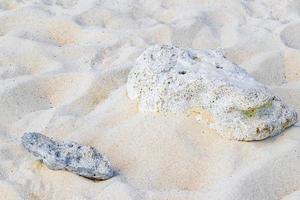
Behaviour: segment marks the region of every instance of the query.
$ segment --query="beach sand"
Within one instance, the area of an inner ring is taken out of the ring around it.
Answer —
[[[127,76],[136,59],[144,49],[153,44],[169,44],[200,49],[211,48],[220,48],[229,59],[243,67],[258,80],[269,86],[276,94],[300,114],[300,2],[296,0],[259,0],[255,1],[239,0],[97,0],[0,0],[0,199],[9,200],[158,200],[300,200],[300,124],[298,123],[278,136],[256,142],[238,142],[222,138],[206,125],[196,122],[192,116],[151,113],[142,113],[137,110],[137,102],[128,99],[126,92]],[[22,147],[20,139],[24,132],[41,132],[47,136],[62,140],[70,140],[95,147],[109,158],[116,171],[116,176],[106,181],[92,181],[66,171],[51,171]]]

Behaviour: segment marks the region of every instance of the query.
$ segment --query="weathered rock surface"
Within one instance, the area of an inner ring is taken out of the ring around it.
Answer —
[[[201,50],[183,49],[173,46],[161,45],[157,45],[146,49],[137,60],[135,65],[129,74],[127,85],[128,96],[132,99],[138,99],[140,110],[157,112],[192,113],[199,120],[205,120],[209,123],[210,127],[215,129],[218,133],[228,138],[232,139],[248,141],[255,140],[259,140],[279,134],[285,129],[293,124],[297,121],[297,114],[286,105],[265,86],[254,79],[244,70],[224,57],[221,52],[214,50]]]
[[[98,179],[103,180],[108,179],[112,177],[114,173],[110,163],[107,158],[99,153],[95,148],[78,144],[79,143],[71,142],[55,141],[39,133],[25,133],[22,137],[22,143],[25,148],[30,152],[31,152],[45,163],[49,169],[56,170],[60,170],[64,169],[85,177],[93,179]]]

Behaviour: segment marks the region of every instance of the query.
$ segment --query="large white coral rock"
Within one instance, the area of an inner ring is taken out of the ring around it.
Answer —
[[[225,137],[232,139],[248,141],[255,140],[260,140],[281,133],[283,130],[292,125],[297,121],[297,114],[286,105],[265,86],[249,75],[246,71],[230,61],[219,51],[211,50],[202,50],[184,49],[173,46],[163,45],[156,45],[145,50],[137,60],[135,65],[129,74],[127,85],[128,96],[132,99],[138,99],[140,110],[144,111],[182,113],[193,113],[198,120],[206,120],[212,128]]]

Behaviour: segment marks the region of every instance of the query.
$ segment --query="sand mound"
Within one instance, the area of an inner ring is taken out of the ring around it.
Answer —
[[[283,30],[280,35],[282,42],[287,46],[291,48],[298,49],[300,48],[300,38],[298,37],[300,33],[300,25],[298,22],[297,24],[293,24],[289,25],[283,29]]]
[[[4,91],[2,94],[4,98],[1,98],[0,105],[2,112],[1,120],[1,124],[5,125],[7,122],[11,122],[29,113],[41,110],[46,110],[71,101],[80,95],[85,91],[89,84],[89,77],[84,75],[76,74],[61,74],[56,76],[46,77],[40,79],[36,79],[31,81],[24,82]]]

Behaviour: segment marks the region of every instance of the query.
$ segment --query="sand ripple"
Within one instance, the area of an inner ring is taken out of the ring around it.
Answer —
[[[260,200],[299,199],[300,179],[300,149],[299,124],[287,130],[284,134],[261,142],[245,143],[230,141],[221,138],[204,124],[200,125],[190,117],[144,113],[138,112],[136,103],[128,99],[125,87],[128,73],[138,55],[147,47],[155,43],[172,44],[195,48],[221,48],[228,58],[244,67],[259,80],[267,85],[300,113],[300,46],[299,1],[295,0],[220,1],[202,0],[146,0],[142,1],[126,0],[113,1],[109,0],[0,0],[0,180],[0,199],[50,199],[61,200],[65,199],[78,200],[91,199],[112,200],[116,199],[125,200],[207,200]],[[63,171],[51,171],[25,151],[20,144],[20,136],[27,131],[40,131],[48,136],[60,139],[69,139],[95,147],[108,156],[118,172],[117,176],[105,182],[94,182]]]

